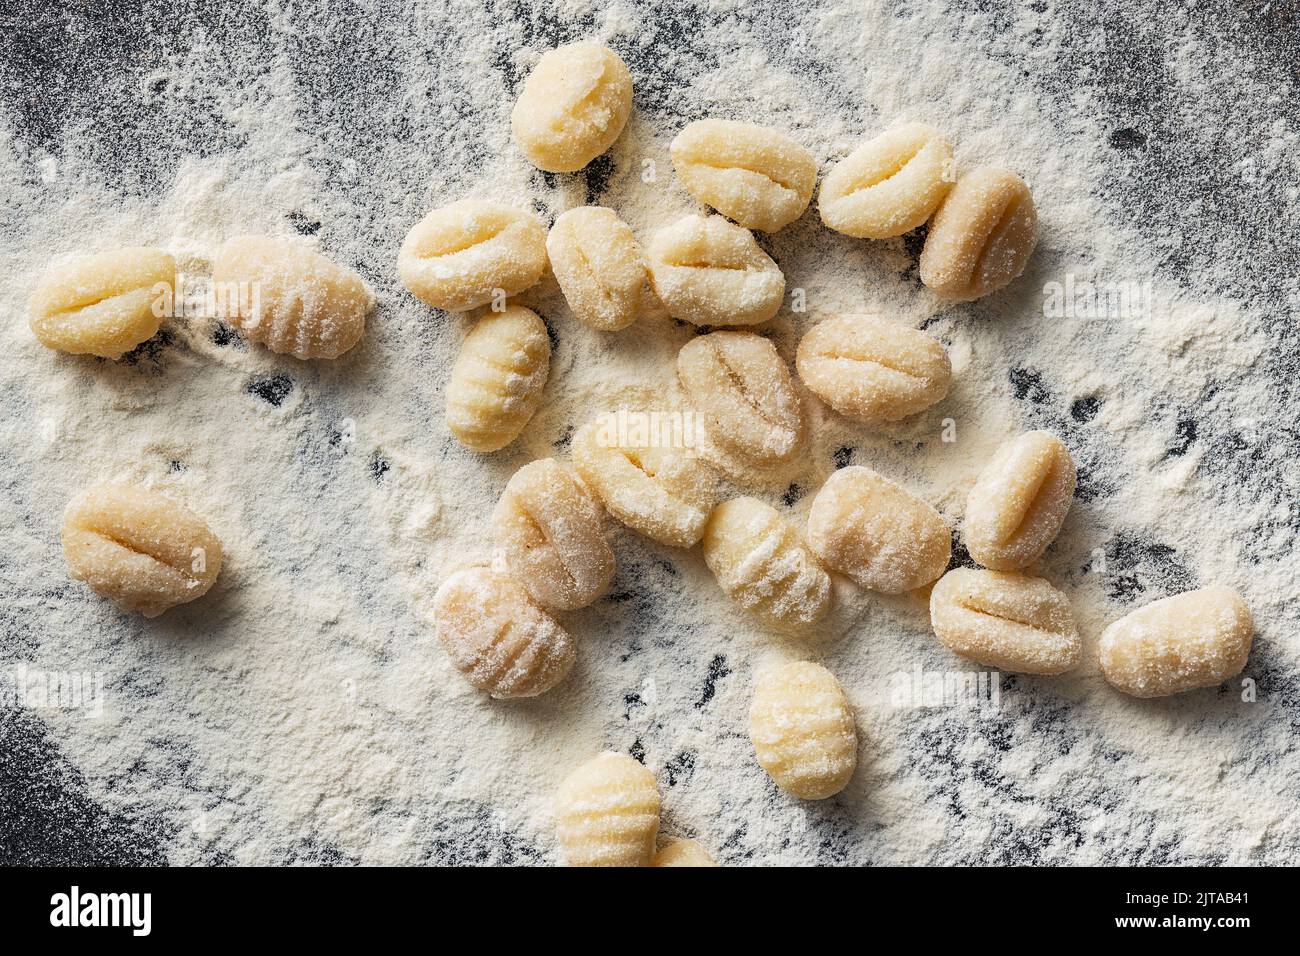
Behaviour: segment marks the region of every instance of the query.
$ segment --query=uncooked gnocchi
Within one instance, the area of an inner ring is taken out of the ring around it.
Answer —
[[[228,305],[223,316],[253,339],[275,352],[301,359],[336,358],[351,349],[363,335],[366,315],[375,301],[358,274],[329,260],[300,240],[241,234],[224,242],[213,259],[212,282]],[[253,303],[251,313],[246,315],[245,300]]]
[[[219,574],[222,561],[222,545],[203,520],[190,509],[162,495],[132,485],[104,484],[86,489],[69,503],[64,514],[62,533],[64,555],[72,577],[129,611],[138,611],[147,617],[156,617],[171,607],[198,599],[210,589]]]
[[[902,235],[918,227],[930,217],[952,187],[953,152],[950,145],[939,131],[923,123],[908,123],[889,130],[862,144],[834,167],[824,180],[819,195],[819,209],[823,222],[831,229],[854,237],[880,239]]]
[[[1250,653],[1254,629],[1251,613],[1238,593],[1225,586],[1213,586],[1154,601],[1106,627],[1099,642],[1101,670],[1107,681],[1121,691],[1142,698],[1166,696],[1198,688],[1216,686],[1241,672]]]
[[[941,577],[951,558],[951,535],[947,524],[935,509],[894,482],[865,467],[855,466],[837,470],[818,492],[811,506],[808,522],[808,544],[827,567],[847,575],[862,587],[886,593],[899,593],[921,587]]]
[[[567,675],[575,659],[574,643],[567,632],[553,619],[534,605],[525,590],[508,577],[484,568],[472,568],[455,573],[438,589],[434,604],[436,633],[455,666],[472,686],[500,699],[534,697],[551,689]]]
[[[648,267],[655,292],[672,317],[699,325],[729,326],[754,324],[770,320],[780,310],[786,282],[777,264],[761,249],[750,231],[719,216],[704,217],[689,215],[658,231],[652,238],[647,251]]]
[[[812,662],[795,662],[766,669],[758,676],[749,714],[750,735],[759,764],[782,790],[802,799],[824,800],[843,790],[851,778],[857,765],[857,735],[851,708],[837,679],[825,668]]]
[[[743,607],[777,629],[797,632],[816,624],[827,614],[831,604],[831,583],[828,575],[794,529],[770,506],[754,498],[744,497],[727,501],[714,508],[703,535],[703,557],[725,593]]]
[[[745,227],[773,233],[798,218],[808,206],[816,182],[817,166],[812,154],[793,139],[777,130],[742,122],[714,119],[692,122],[675,137],[670,148],[674,168],[688,190],[695,198]]]
[[[954,653],[981,664],[1010,672],[1047,675],[1059,674],[1074,668],[1080,660],[1081,644],[1068,598],[1045,580],[1020,573],[960,568],[948,572],[932,589],[930,605],[932,628],[942,644]]]
[[[755,464],[768,465],[787,460],[801,448],[804,432],[803,406],[787,367],[771,341],[753,333],[723,331],[697,337],[682,347],[677,358],[678,378],[711,440]]]
[[[566,611],[588,606],[606,590],[615,572],[615,559],[604,533],[602,508],[581,481],[553,459],[541,459],[524,466],[509,480],[492,516],[494,543],[509,570],[539,604],[550,610]]]
[[[538,408],[549,373],[550,345],[545,325],[534,312],[519,306],[510,306],[501,312],[489,312],[483,315],[465,339],[451,373],[446,392],[446,419],[450,430],[467,447],[480,452],[496,451],[513,442]]]
[[[564,857],[569,866],[648,866],[653,858],[659,823],[660,801],[654,774],[633,758],[612,752],[604,752],[580,766],[564,780],[558,792],[556,804],[557,837]]]
[[[29,302],[29,324],[34,334],[45,346],[75,354],[90,354],[114,360],[157,334],[167,304],[175,300],[177,273],[174,257],[159,249],[131,247],[82,256],[52,265],[36,286]]]
[[[650,865],[654,867],[693,867],[702,868],[719,866],[696,840],[678,840],[670,843],[657,851]]]
[[[616,417],[610,414],[587,424],[574,435],[570,449],[575,469],[617,520],[658,542],[677,547],[690,547],[700,540],[716,495],[717,475],[689,449],[663,446],[654,443],[632,444],[618,431]]]
[[[1027,184],[1013,172],[983,167],[962,177],[950,191],[932,221],[920,258],[919,269],[921,282],[943,298],[970,301],[1000,289],[1021,275],[1037,242],[1037,215]]]
[[[613,210],[602,207],[581,207],[567,211],[557,218],[548,236],[546,245],[553,272],[572,311],[579,320],[600,331],[615,331],[630,325],[638,316],[648,279],[643,257],[631,229]]]
[[[1076,483],[1076,470],[1068,448],[1054,435],[1043,430],[1023,434],[1002,444],[978,477],[968,496],[963,532],[969,554],[983,566],[997,570],[1019,570],[1037,560],[1056,537],[1069,510]]]
[[[398,273],[406,288],[428,305],[448,311],[465,311],[499,301],[528,289],[540,279],[547,265],[546,228],[530,213],[499,203],[465,199],[431,211],[409,231],[398,254]]]
[[[927,333],[871,315],[858,314],[830,317],[813,326],[801,339],[795,359],[799,376],[809,389],[838,412],[870,426],[896,421],[926,409],[946,396],[951,382],[951,364],[941,343]]]
[[[530,74],[512,111],[511,124],[516,142],[533,165],[550,172],[573,172],[581,169],[615,143],[631,112],[633,87],[631,74],[620,57],[604,45],[586,40],[546,51]]]

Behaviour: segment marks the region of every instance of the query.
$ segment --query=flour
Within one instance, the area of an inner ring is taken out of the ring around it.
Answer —
[[[145,828],[169,862],[554,862],[550,797],[570,769],[605,748],[634,753],[658,774],[666,835],[695,837],[723,863],[1291,862],[1300,846],[1294,807],[1296,700],[1297,432],[1277,411],[1296,404],[1296,342],[1275,240],[1296,217],[1297,130],[1267,75],[1244,69],[1253,35],[1228,26],[1210,46],[1179,21],[1157,49],[1183,111],[1211,138],[1215,115],[1258,107],[1258,121],[1223,116],[1226,129],[1259,131],[1222,147],[1235,181],[1183,199],[1135,193],[1143,151],[1187,183],[1173,149],[1204,158],[1213,141],[1168,142],[1182,121],[1118,138],[1112,122],[1141,125],[1140,108],[1085,73],[1063,88],[1055,72],[1091,48],[1082,12],[954,2],[779,4],[724,2],[671,9],[572,1],[541,12],[509,4],[384,2],[319,10],[228,8],[220,22],[180,21],[181,43],[145,28],[134,55],[79,72],[100,36],[76,19],[51,71],[66,74],[39,125],[6,76],[8,106],[0,115],[0,446],[7,542],[1,562],[4,667],[103,675],[103,712],[38,711],[95,802]],[[667,143],[684,123],[708,115],[774,125],[812,149],[822,173],[869,135],[904,119],[930,122],[952,137],[960,169],[1005,164],[1031,184],[1043,234],[1026,276],[984,301],[951,306],[918,285],[914,237],[868,243],[825,230],[814,210],[761,243],[809,305],[771,323],[786,360],[810,323],[841,310],[870,310],[930,331],[946,344],[955,376],[948,398],[914,419],[868,432],[812,403],[809,449],[788,472],[736,481],[800,523],[817,488],[838,465],[867,464],[932,503],[956,526],[975,475],[1003,439],[1030,427],[1057,430],[1081,467],[1076,503],[1040,571],[1071,597],[1085,647],[1082,667],[1063,678],[1001,677],[998,709],[900,707],[889,691],[897,674],[974,671],[937,645],[922,595],[851,597],[841,636],[809,647],[764,633],[724,598],[699,557],[611,528],[620,569],[607,599],[561,619],[578,642],[578,662],[565,684],[535,701],[495,701],[465,685],[433,638],[428,607],[448,573],[489,558],[489,514],[509,475],[531,459],[563,456],[571,431],[608,409],[681,409],[672,361],[692,331],[660,316],[605,334],[574,321],[552,277],[524,295],[555,333],[544,406],[512,447],[483,457],[462,449],[443,423],[443,389],[468,321],[423,307],[395,282],[400,239],[429,208],[469,195],[530,206],[545,219],[587,202],[614,207],[644,243],[654,229],[698,208],[673,176]],[[326,255],[364,275],[378,299],[360,345],[335,362],[303,363],[268,351],[201,316],[177,320],[121,364],[52,352],[35,342],[24,317],[27,293],[51,257],[120,245],[160,245],[200,280],[225,237],[254,233],[309,235]],[[99,480],[137,481],[183,501],[204,517],[227,549],[222,575],[208,596],[151,621],[122,613],[66,576],[57,531],[65,502]],[[1126,699],[1100,679],[1094,644],[1105,624],[1154,598],[1212,582],[1240,589],[1257,620],[1250,703],[1240,682],[1161,701]],[[625,135],[585,173],[551,177],[528,166],[509,140],[509,106],[542,50],[585,35],[605,40],[628,60],[638,89]],[[745,725],[754,671],[768,661],[810,656],[834,672],[857,710],[861,764],[845,792],[824,804],[781,796],[756,764]],[[1044,316],[1044,287],[1067,277],[1152,284],[1145,314],[1130,318]],[[1256,233],[1213,230],[1254,184],[1277,216]],[[1139,40],[1159,27],[1159,12],[1133,9]],[[1233,75],[1231,106],[1215,76]]]

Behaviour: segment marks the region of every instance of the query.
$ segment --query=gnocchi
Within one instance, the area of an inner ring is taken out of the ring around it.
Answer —
[[[556,621],[532,604],[525,590],[508,577],[482,567],[458,571],[441,586],[434,599],[436,633],[456,668],[472,686],[500,699],[534,697],[554,688],[569,673],[575,658],[574,644],[570,636]]]
[[[541,459],[524,466],[510,479],[492,515],[494,543],[508,570],[540,605],[549,610],[566,611],[588,606],[606,590],[615,573],[615,558],[603,531],[601,507],[581,482],[553,459]]]
[[[643,257],[631,229],[614,211],[603,207],[580,207],[566,212],[557,218],[547,238],[547,249],[553,272],[572,311],[579,320],[600,331],[617,331],[629,325],[637,318],[648,279]]]
[[[956,654],[986,666],[1017,673],[1056,675],[1074,668],[1080,661],[1081,643],[1068,598],[1045,580],[1020,573],[958,568],[948,572],[932,589],[930,604],[932,628],[942,644]]]
[[[803,405],[786,365],[770,340],[752,333],[723,331],[700,336],[683,345],[677,357],[677,373],[681,384],[711,440],[750,461],[764,465],[788,460],[802,447],[804,433]]]
[[[972,300],[999,290],[1021,275],[1037,242],[1037,215],[1029,189],[1020,177],[1007,170],[983,168],[963,176],[949,193],[932,220],[919,262],[921,282],[941,297],[954,300]]]
[[[711,467],[686,448],[628,444],[626,434],[621,438],[611,415],[589,423],[576,433],[570,445],[574,468],[616,519],[651,539],[675,547],[691,547],[700,540],[715,498],[717,478]]]
[[[994,570],[1019,570],[1037,560],[1056,537],[1069,510],[1077,479],[1075,466],[1068,449],[1054,434],[1033,430],[1002,444],[978,477],[968,496],[964,525],[964,539],[970,555],[981,564]]]
[[[354,271],[336,264],[298,240],[242,234],[225,241],[213,259],[212,280],[226,302],[238,304],[235,308],[227,307],[225,316],[252,338],[273,351],[300,359],[337,358],[354,347],[363,335],[366,315],[375,301],[362,280]],[[243,287],[251,289],[252,314],[245,314],[243,295],[230,293]]]
[[[749,714],[750,735],[759,764],[782,790],[802,799],[815,800],[826,799],[845,789],[857,766],[857,734],[851,707],[837,679],[825,668],[812,662],[795,662],[766,669],[758,676]]]
[[[671,142],[670,153],[677,174],[693,197],[747,228],[773,233],[799,218],[810,202],[818,170],[812,154],[793,139],[779,131],[748,123],[707,118],[690,124]]]
[[[606,751],[581,765],[561,784],[556,801],[557,837],[565,859],[570,866],[648,866],[653,858],[659,823],[660,801],[654,774],[632,757]]]
[[[125,609],[152,618],[175,606],[201,597],[212,587],[220,571],[223,556],[220,542],[202,519],[185,506],[159,494],[133,485],[103,484],[86,489],[68,504],[63,518],[62,542],[65,559],[72,577]]]
[[[951,381],[951,365],[943,345],[927,333],[871,315],[842,315],[825,319],[814,326],[801,339],[796,356],[796,365],[800,378],[816,395],[841,414],[870,426],[893,422],[918,413],[946,397]]]
[[[488,312],[480,318],[463,343],[447,384],[445,416],[449,429],[464,445],[478,452],[496,451],[513,442],[539,407],[549,374],[550,342],[545,325],[535,313],[523,307],[511,305],[501,312]]]
[[[691,867],[702,868],[719,866],[696,840],[678,840],[670,843],[657,851],[650,865],[654,867]]]
[[[116,359],[157,334],[165,311],[163,303],[174,300],[177,274],[175,258],[160,249],[131,247],[89,255],[54,264],[37,283],[29,302],[29,325],[42,345],[67,352]]]
[[[949,143],[939,131],[929,125],[913,122],[890,129],[861,145],[835,166],[824,179],[819,195],[819,210],[824,224],[832,230],[858,238],[881,239],[903,235],[924,223],[934,212],[952,187],[953,152]]]
[[[703,538],[703,555],[706,563],[725,593],[744,608],[777,629],[797,632],[816,624],[826,616],[831,604],[831,584],[829,576],[790,525],[770,506],[756,499],[745,497],[726,501],[715,508],[706,526]]]
[[[575,172],[606,151],[620,135],[631,113],[633,86],[632,76],[622,58],[600,43],[584,41],[555,48],[545,53],[529,75],[511,114],[511,123],[515,140],[530,162],[548,172]]]
[[[825,565],[844,574],[863,587],[885,593],[900,593],[927,585],[944,574],[951,556],[951,535],[947,524],[935,508],[868,468],[858,466],[839,469],[826,482],[812,501],[808,522],[808,542]]]
[[[648,266],[653,289],[671,316],[694,324],[728,326],[757,324],[771,319],[779,311],[784,295],[785,279],[777,264],[760,248],[750,231],[719,216],[705,217],[689,215],[655,233],[647,249]]]
[[[547,266],[546,230],[540,221],[527,212],[499,203],[465,199],[434,210],[412,228],[402,244],[398,258],[399,277],[408,290],[427,305],[448,311],[465,311],[491,303],[495,304],[536,284]]]
[[[1254,628],[1251,614],[1239,593],[1225,586],[1213,586],[1154,601],[1106,627],[1099,641],[1100,666],[1107,681],[1120,691],[1141,698],[1166,696],[1198,688],[1216,686],[1241,672],[1251,651]]]

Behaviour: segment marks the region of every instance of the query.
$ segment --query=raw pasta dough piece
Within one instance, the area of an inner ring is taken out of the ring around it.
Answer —
[[[647,250],[648,268],[656,294],[672,317],[695,324],[727,326],[757,324],[771,319],[780,309],[785,287],[784,277],[776,263],[761,249],[749,231],[718,216],[704,217],[689,215],[655,233]]]
[[[580,766],[562,783],[557,798],[557,837],[566,861],[571,866],[648,866],[653,856],[659,823],[660,801],[654,776],[649,770],[631,757],[606,751]]]
[[[857,734],[850,705],[837,679],[825,668],[812,662],[796,662],[766,669],[758,677],[749,715],[750,733],[758,762],[780,788],[799,798],[813,800],[827,799],[845,788],[857,765]]]
[[[692,840],[677,840],[666,845],[656,853],[651,863],[652,867],[717,867],[718,865],[698,841]]]
[[[220,542],[200,517],[186,507],[162,495],[132,485],[104,484],[87,489],[70,501],[64,515],[62,533],[64,555],[72,578],[87,583],[95,592],[114,601],[124,609],[154,618],[171,607],[198,599],[209,590],[219,574],[223,556]]]
[[[964,522],[964,539],[971,556],[982,565],[997,570],[1019,570],[1037,560],[1057,536],[1070,507],[1076,483],[1076,470],[1068,448],[1054,435],[1044,430],[1023,434],[1002,444],[978,477],[969,494]]]
[[[640,250],[630,227],[611,210],[603,207],[581,207],[566,212],[557,218],[547,238],[547,248],[553,271],[571,309],[579,320],[600,331],[617,331],[629,325],[637,318],[647,289],[648,276]]]

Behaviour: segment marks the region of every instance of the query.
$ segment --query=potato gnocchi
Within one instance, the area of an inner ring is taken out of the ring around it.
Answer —
[[[242,308],[227,308],[225,318],[272,351],[302,359],[335,359],[353,348],[363,335],[366,316],[375,301],[358,274],[329,260],[300,240],[241,234],[224,242],[213,260],[212,280],[216,288],[225,290],[225,302],[243,303],[245,296],[230,293],[242,285],[251,290],[249,298],[255,304],[250,315]]]
[[[773,233],[799,218],[810,202],[816,181],[817,167],[811,152],[780,131],[748,123],[708,118],[688,124],[674,139],[669,150],[677,174],[693,197],[745,227]]]
[[[894,482],[863,466],[838,469],[825,483],[813,500],[808,519],[808,542],[825,565],[844,574],[863,587],[885,593],[899,593],[922,587],[942,576],[951,558],[951,535],[947,523],[935,509]]]
[[[856,768],[858,739],[851,708],[837,679],[825,668],[812,662],[795,662],[766,669],[758,676],[749,714],[750,735],[759,764],[782,790],[802,799],[815,800],[826,799],[845,789]]]
[[[177,605],[198,599],[212,587],[220,572],[223,556],[221,543],[200,517],[188,508],[160,494],[133,485],[105,484],[91,487],[75,497],[66,508],[62,529],[63,551],[71,576],[125,609],[152,618]]]
[[[810,390],[839,413],[871,426],[894,422],[927,409],[946,396],[951,382],[951,364],[941,343],[928,334],[869,314],[832,316],[816,324],[801,339],[796,356],[797,373]]]
[[[129,247],[88,255],[53,264],[36,285],[28,305],[29,325],[40,342],[48,347],[75,354],[88,354],[115,360],[154,336],[159,330],[167,302],[175,301],[177,274],[175,258],[160,249]]]
[[[772,507],[756,499],[745,497],[727,501],[714,508],[703,537],[703,558],[724,592],[742,607],[776,629],[798,633],[820,622],[830,609],[832,597],[830,577],[797,533]]]
[[[572,439],[571,453],[575,469],[618,521],[658,542],[675,547],[690,547],[699,541],[716,497],[717,475],[689,449],[628,444],[617,428],[614,414],[586,424]]]
[[[535,697],[553,688],[567,676],[575,659],[574,641],[557,622],[534,605],[523,588],[508,577],[485,568],[472,568],[455,573],[439,588],[434,601],[436,633],[456,668],[472,686],[500,699]]]
[[[600,331],[617,331],[631,324],[638,316],[648,281],[644,260],[631,229],[613,210],[602,207],[581,207],[565,212],[557,218],[547,238],[547,248],[553,272],[572,311],[579,320]]]
[[[575,172],[606,151],[620,135],[631,112],[633,89],[632,76],[623,60],[606,46],[586,40],[546,51],[530,74],[512,111],[511,122],[514,138],[530,162],[548,172]]]
[[[1158,600],[1136,610],[1106,628],[1099,641],[1101,671],[1108,682],[1120,691],[1141,698],[1162,697],[1204,687],[1214,687],[1243,671],[1251,649],[1254,627],[1250,611],[1238,592],[1224,586],[1213,586]]]
[[[510,479],[492,515],[493,542],[511,574],[545,610],[571,611],[592,604],[607,588],[615,574],[615,558],[604,533],[602,509],[582,482],[553,459],[541,459],[524,466]]]
[[[964,525],[964,539],[970,555],[983,566],[996,570],[1019,570],[1036,561],[1057,536],[1070,507],[1077,479],[1075,466],[1068,449],[1054,434],[1034,430],[1002,444],[978,477],[968,496]]]
[[[763,466],[788,460],[803,446],[804,422],[802,402],[787,367],[771,341],[752,333],[724,331],[696,337],[681,348],[677,360],[678,379],[696,412],[700,415],[710,440],[748,461]]]
[[[648,266],[654,290],[671,316],[698,325],[734,326],[760,323],[771,319],[780,310],[786,282],[777,264],[761,249],[750,231],[719,216],[704,217],[689,215],[658,231],[652,238],[647,251]]]
[[[819,210],[824,224],[832,230],[859,238],[883,239],[902,235],[920,226],[934,213],[953,185],[953,152],[950,144],[937,129],[922,123],[908,123],[884,132],[861,145],[835,166],[824,179],[819,195]]]
[[[561,784],[556,801],[557,836],[565,861],[571,866],[648,866],[653,859],[659,823],[660,801],[654,774],[632,757],[606,751],[581,765]]]
[[[547,265],[546,228],[531,214],[501,203],[464,199],[433,210],[409,231],[398,254],[398,274],[404,286],[425,304],[448,311],[466,311],[489,304],[495,305],[533,286],[541,277]]]
[[[1037,214],[1029,189],[1020,177],[1007,170],[983,168],[963,176],[949,193],[931,223],[920,260],[919,269],[922,282],[941,297],[954,300],[972,300],[999,290],[1021,275],[1037,242]]]
[[[515,440],[540,405],[549,373],[550,343],[545,325],[536,314],[526,308],[511,305],[501,312],[488,312],[481,317],[464,341],[450,376],[446,393],[446,419],[450,430],[464,445],[478,452],[497,451]]]
[[[717,867],[718,865],[698,841],[692,840],[676,840],[658,850],[650,865],[654,867]]]
[[[1080,661],[1081,644],[1068,598],[1045,580],[1020,573],[958,568],[947,573],[932,589],[930,604],[932,626],[941,643],[954,653],[983,665],[1014,673],[1056,675],[1074,668]]]

